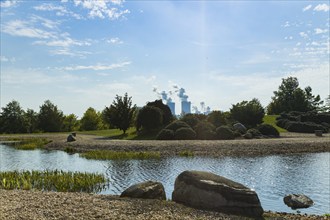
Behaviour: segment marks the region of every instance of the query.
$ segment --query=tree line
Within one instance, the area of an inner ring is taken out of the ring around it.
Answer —
[[[110,106],[106,107],[101,113],[90,106],[79,121],[75,114],[64,115],[62,111],[54,104],[50,100],[46,100],[40,107],[39,112],[37,112],[32,109],[23,110],[18,101],[13,100],[3,107],[0,116],[0,133],[22,133],[71,131],[84,130],[96,130],[112,128],[117,128],[121,130],[125,133],[129,127],[135,126],[138,131],[145,130],[151,130],[168,124],[175,119],[168,107],[162,103],[162,100],[156,100],[148,103],[140,109],[132,103],[132,99],[127,93],[123,96],[117,95]],[[269,105],[265,108],[260,104],[259,100],[255,98],[249,101],[243,101],[233,105],[228,112],[213,111],[207,117],[207,120],[211,122],[216,126],[223,124],[227,121],[237,121],[242,123],[248,127],[254,127],[262,122],[265,113],[270,114],[279,114],[283,112],[297,111],[302,112],[314,111],[319,112],[330,112],[330,96],[323,102],[319,95],[313,95],[311,86],[303,89],[299,88],[299,83],[297,77],[289,77],[283,80],[278,89],[271,98]],[[194,115],[194,117],[188,115],[180,117],[188,121],[196,118],[202,118],[207,116],[200,115]]]

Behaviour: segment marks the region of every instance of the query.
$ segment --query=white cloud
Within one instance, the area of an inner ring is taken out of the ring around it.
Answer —
[[[39,45],[44,45],[54,47],[63,47],[80,46],[89,46],[92,44],[88,41],[81,41],[75,40],[69,37],[66,37],[62,39],[56,39],[48,41],[35,41],[34,44]]]
[[[119,63],[108,65],[101,65],[101,64],[85,66],[84,65],[72,66],[68,67],[64,67],[64,70],[70,71],[85,70],[92,70],[96,71],[103,70],[110,70],[114,69],[121,68],[123,67],[131,64],[131,62],[121,62],[123,63]]]
[[[123,1],[119,0],[102,0],[97,1],[93,0],[74,0],[75,7],[76,6],[81,6],[85,9],[89,10],[89,17],[94,18],[99,18],[103,19],[106,17],[110,19],[111,20],[115,20],[119,18],[124,16],[126,14],[130,13],[129,9],[121,10],[116,7],[111,6],[111,4],[116,6],[121,5],[122,5]]]
[[[12,20],[14,21],[10,21],[4,24],[3,27],[2,31],[13,36],[27,37],[32,38],[46,39],[53,38],[55,37],[55,33],[50,32],[31,26],[30,22],[26,21],[16,20]]]
[[[50,50],[50,54],[53,55],[62,55],[66,56],[75,57],[86,58],[86,55],[92,54],[90,52],[84,51],[73,51],[69,49],[71,48],[59,48],[61,49]]]
[[[308,34],[304,32],[300,32],[299,35],[304,38],[308,38]]]
[[[13,57],[11,58],[9,58],[5,56],[1,55],[0,57],[0,61],[3,62],[9,62],[13,63],[17,60]]]
[[[321,34],[329,32],[328,31],[328,29],[326,29],[316,28],[315,30],[314,28],[315,34]]]
[[[5,1],[1,1],[0,6],[2,8],[7,8],[15,6],[18,2],[19,1],[13,0],[7,0]]]
[[[73,17],[77,19],[82,19],[84,18],[80,15],[68,10],[63,6],[56,6],[50,3],[44,3],[38,6],[35,6],[34,9],[38,11],[55,11],[57,16],[69,16]]]
[[[321,11],[328,12],[330,8],[329,5],[325,4],[318,4],[314,9],[314,11]]]
[[[124,42],[117,37],[113,38],[109,38],[111,39],[107,40],[108,43],[115,44],[123,44]]]
[[[307,6],[303,8],[303,12],[310,10],[312,7],[311,3],[310,5]]]

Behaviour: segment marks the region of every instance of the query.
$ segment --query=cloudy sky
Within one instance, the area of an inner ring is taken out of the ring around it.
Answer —
[[[18,100],[24,109],[31,108],[38,111],[41,104],[48,98],[67,114],[74,113],[79,116],[90,106],[100,110],[111,104],[116,94],[123,95],[126,91],[137,106],[142,106],[148,101],[152,101],[158,98],[160,92],[165,91],[177,103],[176,111],[180,112],[179,99],[174,88],[184,88],[189,101],[199,109],[202,101],[213,110],[229,110],[231,105],[244,100],[259,99],[265,107],[270,101],[274,90],[277,90],[282,78],[297,76],[301,87],[311,86],[314,94],[320,94],[323,100],[330,93],[329,58],[329,1],[191,1],[75,0],[1,0],[1,108],[12,100]]]

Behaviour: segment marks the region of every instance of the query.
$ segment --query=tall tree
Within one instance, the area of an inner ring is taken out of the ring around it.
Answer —
[[[6,105],[6,107],[3,107],[0,116],[0,132],[7,133],[26,133],[24,117],[25,112],[24,111],[21,107],[18,101],[13,100]]]
[[[79,126],[79,124],[78,117],[74,114],[69,114],[64,116],[62,131],[73,131],[78,130]]]
[[[132,97],[128,97],[128,93],[125,93],[124,97],[116,95],[115,99],[112,104],[103,111],[104,117],[106,117],[107,118],[110,125],[115,127],[123,131],[124,135],[125,134],[127,130],[132,124],[133,115],[136,108],[135,104],[133,107],[132,102]]]
[[[250,101],[243,101],[234,105],[233,104],[230,110],[231,118],[238,121],[238,122],[242,123],[247,127],[251,128],[263,122],[263,118],[265,114],[264,110],[258,99],[255,98]]]
[[[279,114],[282,112],[298,111],[303,112],[315,110],[318,110],[320,105],[323,103],[320,99],[319,95],[315,96],[312,94],[312,90],[310,86],[306,87],[304,90],[299,87],[299,83],[297,77],[290,77],[281,80],[282,82],[278,89],[278,91],[274,91],[274,95],[270,104],[268,105],[267,110],[268,114]]]
[[[32,133],[37,131],[38,127],[38,113],[36,112],[32,109],[27,109],[27,110],[24,115],[25,124],[26,130],[28,133]]]
[[[147,105],[147,106],[151,106],[156,107],[160,109],[162,113],[163,122],[161,122],[165,125],[169,124],[172,120],[173,122],[173,117],[172,113],[170,109],[167,105],[163,104],[162,100],[160,99],[152,102],[148,102]]]
[[[39,127],[42,131],[47,132],[57,132],[61,130],[64,117],[62,111],[58,109],[56,105],[53,104],[50,100],[46,100],[42,106],[40,106],[40,109],[38,117]]]
[[[97,130],[101,128],[102,126],[102,120],[100,115],[94,108],[90,107],[89,107],[84,114],[80,122],[81,122],[80,130]]]

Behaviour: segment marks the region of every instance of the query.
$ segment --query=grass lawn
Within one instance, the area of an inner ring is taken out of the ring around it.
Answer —
[[[265,124],[269,124],[275,127],[280,133],[286,132],[288,131],[284,129],[277,126],[276,123],[276,118],[279,116],[277,115],[265,115],[263,119],[263,120]]]

